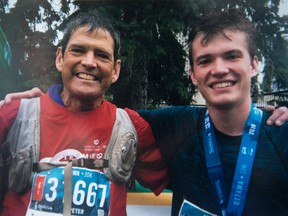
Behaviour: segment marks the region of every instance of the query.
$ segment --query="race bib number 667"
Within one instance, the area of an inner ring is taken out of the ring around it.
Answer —
[[[72,205],[71,214],[76,216],[83,215],[88,216],[90,215],[107,216],[109,211],[110,202],[110,183],[103,173],[95,170],[86,169],[86,168],[73,167],[72,176]],[[59,167],[53,169],[37,173],[34,177],[31,197],[29,207],[26,214],[28,216],[46,216],[63,215],[64,180],[64,167]]]

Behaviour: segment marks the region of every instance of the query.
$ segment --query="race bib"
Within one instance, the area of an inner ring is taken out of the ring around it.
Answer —
[[[184,200],[181,207],[179,214],[179,216],[218,216],[209,212],[202,209],[190,202],[186,200]]]
[[[77,216],[83,215],[88,216],[93,215],[104,216],[108,216],[110,203],[110,183],[103,173],[85,168],[73,167],[72,174],[72,203],[71,214]],[[31,197],[29,207],[25,216],[54,216],[63,215],[64,180],[64,167],[60,167],[40,172],[34,175]]]

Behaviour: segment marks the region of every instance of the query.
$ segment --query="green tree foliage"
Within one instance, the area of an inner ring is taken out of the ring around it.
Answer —
[[[136,102],[142,99],[140,94],[141,90],[137,91],[133,91],[135,80],[137,85],[141,88],[146,87],[148,101],[153,107],[164,103],[168,105],[187,104],[191,102],[192,88],[189,88],[190,81],[185,70],[185,64],[186,54],[184,50],[183,45],[178,42],[176,35],[182,32],[185,28],[179,9],[175,8],[178,4],[173,1],[159,1],[146,4],[145,10],[141,10],[144,6],[138,6],[138,12],[126,6],[126,10],[128,15],[123,21],[129,25],[130,20],[129,16],[133,16],[137,18],[136,27],[131,26],[132,28],[125,30],[125,27],[120,30],[125,31],[124,39],[129,38],[127,42],[136,41],[134,49],[132,52],[129,42],[125,44],[132,55],[134,59],[132,68],[136,68],[137,71],[132,71],[131,77],[132,79],[130,84],[128,83],[129,88],[127,92],[133,92],[131,100],[137,103],[133,106],[140,104]],[[131,65],[129,57],[126,62]],[[147,100],[144,95],[142,97]],[[139,108],[144,107],[143,104]],[[123,49],[125,53],[125,47]]]
[[[188,104],[191,102],[192,88],[189,88],[190,81],[184,68],[185,64],[186,54],[182,45],[177,41],[176,34],[181,33],[185,28],[178,9],[174,9],[178,4],[173,1],[130,1],[128,4],[127,1],[123,1],[103,3],[87,2],[84,4],[79,1],[79,8],[95,8],[102,13],[107,15],[118,29],[121,34],[122,41],[121,46],[121,56],[122,64],[120,80],[111,88],[110,93],[113,97],[113,102],[122,107],[128,106],[135,109],[146,108],[149,104],[154,107],[162,103],[169,105],[184,104]]]
[[[0,2],[0,12],[1,26],[7,37],[12,51],[14,72],[9,77],[0,70],[1,85],[6,88],[0,88],[1,97],[7,92],[20,90],[37,86],[46,91],[49,85],[55,82],[59,77],[54,65],[57,33],[63,29],[63,25],[59,25],[61,20],[71,14],[72,6],[81,8],[82,10],[95,9],[109,18],[121,33],[121,53],[120,57],[122,61],[121,75],[118,81],[110,90],[107,97],[121,107],[127,106],[134,109],[156,107],[163,104],[168,105],[190,104],[195,90],[190,81],[188,76],[187,57],[185,39],[191,27],[201,16],[220,8],[241,7],[257,25],[260,32],[259,36],[260,58],[264,60],[264,81],[261,87],[265,91],[271,91],[272,87],[284,88],[288,86],[287,75],[288,71],[287,62],[287,43],[282,36],[287,32],[287,17],[279,17],[277,12],[280,0],[195,0],[142,0],[119,1],[115,0],[95,1],[82,1],[62,0],[56,9],[53,5],[53,0],[19,0],[11,10],[7,10],[8,0]],[[39,32],[35,26],[44,22],[47,28],[45,32]],[[252,94],[257,98],[260,91],[255,84]],[[22,72],[20,76],[17,68]]]
[[[38,86],[45,91],[49,85],[53,83],[56,72],[54,65],[55,53],[55,46],[52,44],[56,37],[56,33],[54,23],[60,20],[60,16],[58,12],[54,10],[49,0],[18,0],[10,10],[7,9],[8,0],[2,7],[4,13],[0,13],[1,25],[6,35],[10,45],[12,53],[13,67],[17,70],[10,71],[10,76],[0,80],[2,87],[2,83],[9,83],[9,86],[4,91],[1,87],[1,98],[8,92],[21,91],[24,89],[30,88],[33,86]],[[44,32],[37,30],[37,25],[41,24],[46,27],[46,31]]]

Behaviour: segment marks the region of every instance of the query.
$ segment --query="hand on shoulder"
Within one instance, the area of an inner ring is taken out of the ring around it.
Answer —
[[[4,99],[0,101],[0,110],[4,105],[5,104],[10,104],[12,100],[15,100],[24,98],[28,98],[39,97],[43,95],[44,94],[39,88],[35,87],[31,89],[23,92],[19,92],[7,94]]]

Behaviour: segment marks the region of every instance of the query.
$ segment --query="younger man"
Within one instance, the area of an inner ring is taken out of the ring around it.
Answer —
[[[287,140],[288,124],[286,123],[279,127],[269,126],[265,123],[270,114],[255,108],[251,102],[250,87],[252,78],[258,74],[258,66],[257,49],[255,39],[255,29],[251,22],[236,10],[229,10],[206,17],[195,26],[190,33],[189,42],[190,75],[192,81],[199,89],[207,103],[207,110],[197,110],[190,107],[177,107],[147,112],[141,114],[151,125],[164,157],[169,164],[170,186],[173,192],[172,215],[178,215],[182,205],[181,215],[190,215],[198,209],[193,204],[213,214],[222,215],[287,215],[288,209],[288,144]]]

